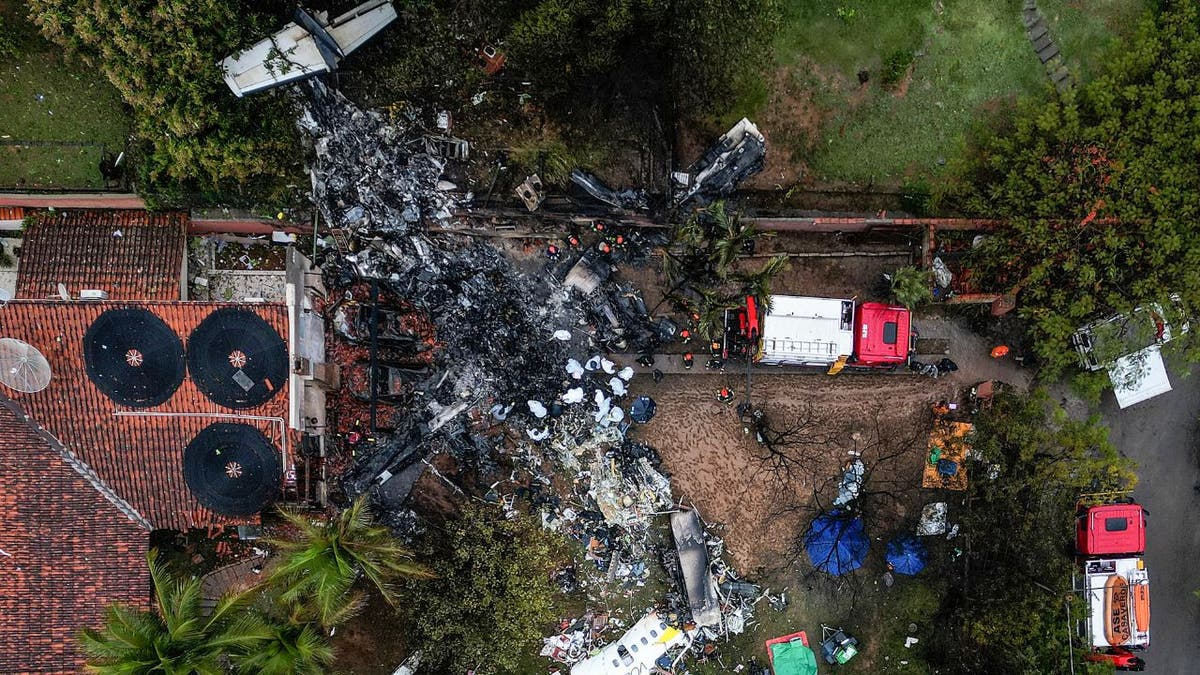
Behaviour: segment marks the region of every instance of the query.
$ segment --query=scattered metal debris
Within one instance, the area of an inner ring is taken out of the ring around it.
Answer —
[[[237,97],[275,87],[336,69],[340,61],[398,17],[391,0],[370,0],[330,21],[327,12],[310,13],[300,7],[294,11],[294,21],[272,35],[226,58],[220,63],[226,83]]]
[[[766,152],[765,139],[756,126],[744,117],[727,132],[684,174],[677,173],[673,176],[681,190],[675,197],[675,205],[681,206],[690,202],[701,205],[731,194],[739,183],[762,169]]]
[[[647,197],[644,190],[624,189],[618,191],[608,187],[594,175],[580,169],[575,169],[570,174],[570,180],[585,191],[591,197],[620,211],[644,211],[648,209]]]
[[[543,191],[543,185],[540,178],[537,174],[532,174],[526,178],[524,182],[515,189],[515,193],[524,203],[529,212],[536,212],[546,197]]]

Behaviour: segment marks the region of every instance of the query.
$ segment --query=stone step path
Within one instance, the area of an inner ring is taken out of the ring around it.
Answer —
[[[1070,89],[1074,86],[1074,81],[1066,65],[1059,48],[1050,32],[1044,16],[1040,11],[1035,0],[1026,0],[1022,12],[1022,19],[1029,39],[1040,61],[1044,66],[1048,75],[1060,93]]]

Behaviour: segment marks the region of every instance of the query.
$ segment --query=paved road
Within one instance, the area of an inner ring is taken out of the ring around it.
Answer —
[[[1148,674],[1175,675],[1200,672],[1200,600],[1191,594],[1200,587],[1200,495],[1196,488],[1200,483],[1200,463],[1196,460],[1200,445],[1200,373],[1200,369],[1187,378],[1172,374],[1173,391],[1123,411],[1119,410],[1111,394],[1107,394],[1101,408],[1113,442],[1120,451],[1138,462],[1139,485],[1134,495],[1149,511],[1146,560],[1151,577],[1152,617],[1152,645],[1146,656]]]

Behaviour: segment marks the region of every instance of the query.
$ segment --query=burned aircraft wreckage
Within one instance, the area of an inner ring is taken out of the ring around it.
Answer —
[[[422,354],[422,364],[397,364],[383,358],[364,365],[370,399],[403,405],[403,423],[386,433],[374,434],[374,444],[358,452],[342,479],[347,496],[371,492],[383,517],[398,528],[406,524],[405,500],[433,454],[446,451],[480,477],[496,470],[500,454],[530,473],[534,493],[552,483],[541,471],[546,460],[562,471],[590,476],[578,495],[594,506],[590,519],[560,508],[560,499],[544,496],[539,503],[544,523],[572,522],[568,532],[589,547],[598,539],[630,554],[653,512],[672,505],[669,480],[660,471],[656,452],[626,437],[631,424],[628,384],[635,370],[609,359],[611,353],[644,354],[674,338],[677,327],[668,319],[653,321],[638,290],[618,279],[616,264],[643,260],[664,235],[623,229],[622,245],[605,250],[584,244],[543,259],[538,270],[527,272],[483,237],[467,236],[440,228],[469,211],[471,199],[445,180],[446,160],[427,152],[420,129],[403,127],[375,111],[363,110],[317,80],[305,84],[308,102],[298,125],[312,144],[312,197],[322,222],[337,235],[328,238],[321,264],[333,302],[344,304],[334,329],[346,339]],[[377,306],[379,297],[400,298],[406,308],[425,315],[434,328],[431,340],[408,339],[390,308]],[[706,161],[753,172],[761,163],[763,148],[752,143],[721,151]],[[642,203],[632,191],[612,192],[593,179],[588,183],[612,206],[640,208]],[[732,185],[728,171],[714,171],[724,182],[715,194],[698,188],[692,194],[714,197]],[[369,285],[372,303],[340,296]],[[626,499],[629,489],[637,489],[644,498]],[[643,401],[638,417],[646,420]]]

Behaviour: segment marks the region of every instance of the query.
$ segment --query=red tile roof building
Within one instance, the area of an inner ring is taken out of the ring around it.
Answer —
[[[148,609],[150,601],[150,578],[144,563],[150,532],[90,468],[24,415],[18,406],[0,396],[0,555],[0,673],[82,673],[84,661],[76,636],[81,627],[101,627],[107,605],[116,602],[138,609]]]
[[[215,422],[241,422],[259,429],[278,448],[287,448],[288,386],[286,379],[272,398],[258,407],[240,410],[223,407],[206,398],[189,375],[165,403],[151,408],[136,409],[120,406],[100,391],[87,375],[82,341],[88,328],[103,311],[119,307],[140,307],[157,315],[186,343],[191,332],[209,313],[230,303],[188,302],[80,302],[15,300],[0,310],[3,336],[23,340],[43,352],[54,373],[48,388],[34,394],[7,392],[30,416],[60,439],[156,529],[183,529],[213,525],[257,522],[259,517],[233,518],[216,514],[201,506],[185,484],[182,467],[184,448],[201,429]],[[253,310],[287,341],[288,331],[287,307],[281,304],[237,304],[239,308]]]
[[[188,215],[182,212],[152,213],[141,210],[70,210],[36,212],[24,232],[17,279],[16,297],[33,299],[58,298],[58,283],[64,284],[72,297],[78,297],[83,289],[104,290],[110,299],[171,301],[182,299],[183,267]]]

